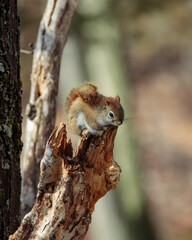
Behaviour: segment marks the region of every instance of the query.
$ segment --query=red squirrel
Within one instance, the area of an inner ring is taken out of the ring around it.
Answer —
[[[120,97],[116,96],[115,98],[111,97],[106,97],[101,94],[97,91],[97,86],[91,83],[86,83],[78,88],[72,89],[67,99],[67,119],[69,128],[73,133],[81,136],[88,133],[92,135],[101,135],[105,129],[106,131],[109,126],[118,126],[122,124],[124,119],[124,111],[120,103]]]

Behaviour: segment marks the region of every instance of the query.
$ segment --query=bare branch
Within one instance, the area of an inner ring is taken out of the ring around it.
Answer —
[[[26,140],[23,164],[23,171],[22,194],[21,198],[22,206],[22,215],[25,215],[31,208],[35,202],[36,188],[39,177],[39,164],[43,154],[46,142],[55,125],[56,105],[56,99],[58,90],[58,86],[60,67],[60,62],[63,48],[67,38],[67,35],[71,20],[77,5],[77,0],[48,0],[47,6],[42,20],[40,26],[36,45],[34,53],[32,74],[31,77],[31,87],[30,100],[26,111],[28,116],[26,134]]]

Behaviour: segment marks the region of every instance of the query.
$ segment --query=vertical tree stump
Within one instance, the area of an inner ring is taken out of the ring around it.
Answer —
[[[84,238],[89,226],[94,208],[96,202],[110,190],[116,187],[120,179],[120,167],[113,159],[114,140],[117,132],[117,128],[111,128],[100,137],[84,137],[80,139],[77,150],[73,158],[71,140],[67,141],[65,124],[61,123],[59,127],[54,130],[47,143],[43,159],[41,160],[40,175],[40,180],[38,186],[37,200],[32,210],[24,218],[19,229],[8,240],[18,239],[53,239],[62,240],[82,239]]]

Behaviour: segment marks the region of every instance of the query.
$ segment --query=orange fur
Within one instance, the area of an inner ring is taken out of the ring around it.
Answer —
[[[93,134],[99,133],[98,134],[107,128],[112,125],[114,126],[118,126],[122,124],[124,117],[124,112],[122,107],[120,103],[120,97],[116,96],[115,98],[111,97],[106,97],[101,94],[97,92],[97,86],[91,83],[86,83],[78,88],[71,90],[67,99],[68,121],[68,125],[72,132],[76,134],[81,135],[84,129],[91,130],[89,131]]]
[[[97,86],[92,83],[85,83],[85,84],[78,88],[72,89],[67,99],[67,109],[69,110],[70,107],[76,98],[79,97],[86,103],[93,106],[99,103],[100,99],[101,99],[102,95],[97,92]]]

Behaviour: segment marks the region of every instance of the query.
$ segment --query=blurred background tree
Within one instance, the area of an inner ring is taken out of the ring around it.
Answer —
[[[99,202],[93,215],[93,221],[87,239],[120,240],[158,239],[163,240],[184,240],[192,239],[192,224],[191,220],[192,210],[192,191],[191,160],[192,154],[191,147],[192,143],[191,130],[192,110],[191,106],[192,90],[191,69],[192,51],[191,43],[192,35],[191,25],[192,11],[192,4],[190,0],[181,1],[129,0],[85,0],[79,2],[78,9],[72,25],[69,38],[63,54],[58,101],[57,124],[65,119],[65,99],[70,89],[79,85],[85,81],[92,81],[99,85],[100,90],[104,95],[113,96],[119,94],[125,110],[126,120],[123,125],[119,128],[115,148],[115,158],[122,168],[122,176],[118,188]],[[35,43],[38,26],[44,9],[45,2],[38,0],[19,0],[19,13],[21,20],[21,49],[27,49],[30,42]],[[28,55],[21,55],[21,74],[24,88],[23,99],[24,105],[28,102],[32,56]],[[68,133],[73,140],[74,146],[78,139]]]

